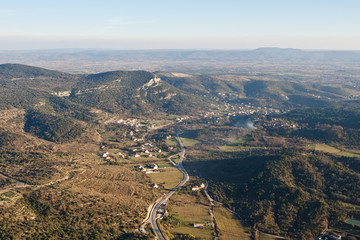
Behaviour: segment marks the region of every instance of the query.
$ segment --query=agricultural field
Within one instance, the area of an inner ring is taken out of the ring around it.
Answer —
[[[252,139],[246,138],[227,138],[229,139],[225,139],[227,140],[233,144],[242,144],[247,143],[252,141]]]
[[[221,206],[215,206],[213,210],[214,211],[214,215],[218,229],[219,233],[219,239],[224,240],[241,239],[245,240],[250,239],[251,235],[251,228],[244,225],[238,217],[223,207]]]
[[[210,206],[208,201],[203,195],[196,191],[196,194],[188,193],[180,193],[173,195],[167,207],[169,214],[161,223],[173,235],[180,234],[189,234],[196,237],[200,237],[202,239],[213,239],[213,229],[211,225],[211,219],[209,211]],[[193,224],[204,224],[202,228],[195,228]]]
[[[194,139],[182,137],[180,138],[183,143],[185,147],[190,147],[202,142],[199,141]]]
[[[177,147],[178,145],[178,143],[175,138],[170,138],[172,139],[167,139],[165,140],[166,144],[170,145],[168,146]]]
[[[177,153],[176,155],[172,156],[171,159],[174,163],[178,164],[180,157]]]
[[[171,189],[179,184],[183,177],[183,175],[181,171],[174,167],[168,167],[164,169],[160,169],[160,172],[156,173],[147,174],[150,178],[152,182],[161,186],[166,189]]]
[[[358,154],[346,151],[343,151],[334,147],[330,146],[326,144],[314,144],[309,147],[315,150],[315,151],[319,151],[326,152],[332,154],[339,155],[337,156],[354,157],[360,157],[360,154]]]

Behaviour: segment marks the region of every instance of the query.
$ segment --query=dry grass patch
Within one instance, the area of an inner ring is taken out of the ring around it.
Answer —
[[[245,239],[250,239],[251,235],[251,230],[250,228],[243,225],[241,221],[237,216],[230,212],[228,210],[221,206],[218,206],[214,207],[214,215],[218,229],[219,229],[219,238],[223,240],[242,239],[247,240]]]
[[[267,235],[263,234],[259,234],[259,240],[277,240],[277,238]]]
[[[129,166],[118,166],[98,165],[87,160],[88,166],[82,165],[79,171],[73,171],[71,178],[50,186],[31,189],[22,189],[20,199],[7,194],[2,201],[14,202],[3,207],[2,212],[7,221],[0,221],[0,225],[3,230],[0,234],[5,232],[18,239],[38,239],[40,235],[45,239],[59,238],[64,239],[85,239],[85,236],[91,236],[95,239],[114,239],[122,233],[119,229],[130,232],[138,226],[146,215],[147,206],[161,195],[149,187],[150,182],[147,176],[134,170]],[[27,229],[18,228],[19,224]]]
[[[203,240],[210,240],[214,239],[212,235],[212,231],[211,231],[204,229],[195,228],[191,226],[181,226],[183,227],[178,227],[174,229],[173,230],[174,234],[175,233],[189,234],[196,237],[200,237]]]
[[[179,184],[183,178],[183,176],[182,172],[178,170],[179,169],[172,167],[171,167],[164,169],[160,169],[160,171],[159,173],[155,173],[147,174],[151,179],[154,183],[162,185],[164,188],[171,189]]]

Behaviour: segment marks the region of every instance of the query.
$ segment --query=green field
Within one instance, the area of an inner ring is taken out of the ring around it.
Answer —
[[[249,142],[253,140],[254,139],[244,138],[240,138],[238,139],[232,140],[231,143],[236,144],[248,143]]]
[[[194,139],[181,137],[182,138],[180,138],[183,143],[184,146],[186,147],[190,147],[196,145],[194,144],[202,143],[199,141]]]
[[[350,219],[346,221],[346,223],[360,227],[360,220],[352,219]]]
[[[342,151],[334,147],[328,146],[330,145],[322,144],[316,144],[314,145],[310,145],[310,148],[312,148],[316,151],[320,151],[329,153],[341,156],[350,157],[360,157],[360,155],[358,154],[353,153],[345,151]]]
[[[184,177],[183,176],[182,172],[178,170],[179,169],[172,167],[168,167],[170,168],[162,169],[161,169],[159,173],[155,173],[147,174],[151,179],[154,183],[163,185],[164,188],[169,189],[170,189],[178,185],[182,179]]]
[[[232,213],[228,211],[228,210],[221,206],[218,206],[214,207],[214,214],[217,225],[219,232],[219,239],[223,240],[242,239],[247,240],[245,239],[250,239],[251,235],[251,229],[248,227],[244,226],[238,218]]]
[[[171,160],[177,164],[178,164],[178,162],[180,158],[180,157],[178,154],[176,155],[172,157],[171,156]]]
[[[174,147],[178,146],[178,143],[175,138],[170,138],[172,139],[167,139],[165,140],[166,144],[170,145],[168,146],[173,146]]]
[[[165,161],[157,161],[156,164],[157,164],[159,168],[164,168],[173,167],[173,165],[167,160]]]

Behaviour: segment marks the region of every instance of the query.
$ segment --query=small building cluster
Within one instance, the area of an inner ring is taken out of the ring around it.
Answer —
[[[250,104],[241,104],[238,106],[234,106],[227,103],[226,104],[225,102],[224,107],[227,112],[226,115],[225,115],[221,113],[215,113],[214,111],[208,112],[201,114],[201,116],[205,119],[212,119],[217,122],[219,122],[230,117],[234,117],[242,115],[251,115],[255,113],[260,113],[263,115],[278,114],[282,111],[271,106],[254,106]]]
[[[141,123],[138,119],[134,118],[136,119],[121,119],[117,121],[117,123],[122,124],[133,127],[137,127],[138,128],[145,126],[146,125],[142,124]]]
[[[131,156],[134,157],[141,157],[143,155],[145,157],[152,158],[156,156],[152,154],[155,152],[161,153],[162,151],[162,150],[156,147],[151,143],[145,143],[141,145],[140,148],[136,148],[132,149],[132,152],[135,154]]]
[[[109,154],[109,152],[105,152],[101,155],[102,157],[103,158],[108,161],[111,161],[112,160]]]
[[[293,121],[283,120],[284,119],[273,118],[273,119],[268,121],[264,121],[262,125],[265,127],[270,128],[278,128],[295,129],[300,128],[299,124]]]
[[[151,164],[147,164],[145,167],[141,165],[137,165],[134,167],[138,170],[148,174],[149,173],[155,173],[159,172],[158,169],[158,165],[153,163]]]
[[[189,117],[178,117],[174,120],[179,123],[180,123],[184,121],[185,120],[189,119]]]
[[[343,237],[339,234],[335,233],[328,234],[330,233],[325,233],[323,234],[322,234],[314,239],[315,240],[341,240],[342,238]]]
[[[203,183],[199,184],[201,185],[195,185],[191,187],[191,190],[194,191],[199,191],[201,189],[205,188],[206,185]]]

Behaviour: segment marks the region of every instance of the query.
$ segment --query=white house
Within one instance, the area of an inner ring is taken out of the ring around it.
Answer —
[[[148,167],[154,170],[158,169],[158,165],[154,164],[149,164]]]
[[[196,185],[192,187],[192,191],[196,191],[200,190],[199,186]]]

